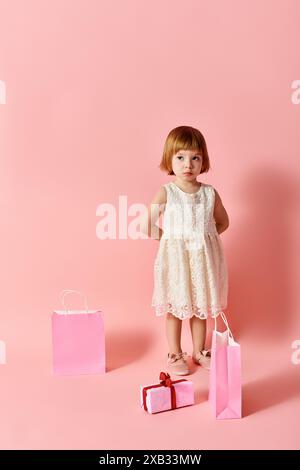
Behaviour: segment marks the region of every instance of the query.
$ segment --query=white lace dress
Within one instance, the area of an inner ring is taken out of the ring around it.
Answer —
[[[154,264],[154,286],[152,298],[152,305],[155,309],[156,315],[160,316],[169,312],[181,319],[189,318],[194,315],[202,319],[217,316],[227,306],[228,280],[227,267],[221,239],[216,229],[216,224],[213,216],[215,197],[214,189],[211,185],[202,183],[198,191],[192,194],[184,192],[175,183],[171,182],[164,185],[167,192],[167,201],[163,215],[163,232]]]

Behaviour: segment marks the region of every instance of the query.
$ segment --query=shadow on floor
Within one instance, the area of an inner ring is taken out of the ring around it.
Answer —
[[[129,331],[109,332],[106,335],[106,345],[107,371],[115,370],[123,367],[142,357],[152,346],[154,342],[154,334],[148,331],[136,330]]]
[[[252,414],[271,407],[289,400],[290,399],[300,396],[300,372],[295,366],[295,370],[286,370],[272,376],[264,378],[260,380],[243,385],[243,416],[248,416]]]

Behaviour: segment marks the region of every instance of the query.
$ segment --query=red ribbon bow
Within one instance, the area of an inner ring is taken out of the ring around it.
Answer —
[[[172,385],[172,381],[169,374],[164,372],[161,372],[159,378],[161,384],[167,387],[171,387]]]
[[[176,407],[176,391],[174,385],[176,383],[183,382],[181,381],[186,381],[186,379],[182,379],[174,381],[172,381],[169,374],[164,372],[161,372],[159,376],[160,384],[151,385],[143,388],[143,405],[145,410],[148,411],[147,408],[146,402],[147,390],[154,388],[157,388],[163,386],[168,387],[170,388],[171,398],[171,409],[175,409]]]

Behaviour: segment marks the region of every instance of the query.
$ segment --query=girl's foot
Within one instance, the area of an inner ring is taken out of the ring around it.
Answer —
[[[193,362],[198,365],[200,365],[207,370],[210,370],[211,353],[210,350],[202,350],[202,351],[195,353],[192,356]]]
[[[187,354],[182,352],[180,353],[171,353],[173,354],[168,353],[167,366],[168,371],[170,374],[181,375],[187,375],[190,373],[188,365],[186,358]]]

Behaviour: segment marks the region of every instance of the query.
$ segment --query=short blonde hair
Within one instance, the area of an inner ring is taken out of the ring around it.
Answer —
[[[197,129],[189,126],[179,126],[170,131],[166,139],[163,151],[162,159],[159,167],[162,171],[166,171],[170,175],[174,175],[172,168],[172,158],[179,150],[193,150],[201,152],[202,156],[202,165],[200,174],[209,171],[210,167],[210,163],[205,139],[201,132]]]

